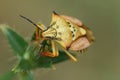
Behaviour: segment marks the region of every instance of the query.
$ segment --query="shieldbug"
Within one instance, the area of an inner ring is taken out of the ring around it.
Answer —
[[[36,26],[36,40],[39,42],[46,40],[49,40],[51,42],[52,48],[52,52],[46,51],[48,52],[43,52],[45,56],[54,57],[58,56],[59,54],[58,49],[56,45],[56,43],[60,44],[62,47],[63,51],[65,51],[69,57],[75,61],[77,61],[77,59],[68,52],[69,50],[78,51],[83,51],[90,46],[93,41],[94,41],[94,37],[91,30],[87,27],[79,20],[75,18],[69,16],[63,15],[59,15],[58,13],[54,12],[52,14],[52,20],[49,26],[50,27],[45,27],[44,25],[40,24],[36,24],[29,19],[21,15],[21,17],[27,20],[32,23],[32,24]]]

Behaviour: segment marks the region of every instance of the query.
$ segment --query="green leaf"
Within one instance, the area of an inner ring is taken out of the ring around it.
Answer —
[[[10,71],[4,75],[1,77],[0,76],[0,80],[13,80],[14,76],[15,78],[15,73],[12,71]]]
[[[25,50],[28,45],[28,43],[19,35],[14,31],[7,25],[3,24],[2,25],[1,23],[0,28],[4,34],[7,38],[11,46],[17,55],[22,56],[23,56]]]
[[[33,80],[33,76],[30,71],[23,71],[19,72],[19,80]]]
[[[69,59],[70,59],[66,54],[64,51],[59,51],[59,56],[52,59],[52,63],[55,64],[65,61]]]
[[[52,64],[57,64],[70,59],[66,54],[64,51],[59,51],[59,56],[53,58],[53,57],[40,56],[36,56],[36,61],[35,62],[37,66],[37,67],[44,68],[50,68],[54,65]],[[76,56],[74,54],[71,55]]]

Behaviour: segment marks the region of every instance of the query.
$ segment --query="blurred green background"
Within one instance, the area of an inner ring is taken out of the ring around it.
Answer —
[[[46,24],[44,25],[49,25],[51,18],[51,14],[53,10],[61,14],[64,14],[76,17],[79,19],[93,31],[95,38],[96,36],[96,41],[88,50],[85,54],[80,54],[78,58],[80,60],[76,63],[70,60],[59,64],[55,65],[57,69],[55,70],[46,69],[38,70],[35,71],[36,80],[88,80],[120,80],[120,44],[119,46],[120,42],[119,43],[120,37],[120,23],[119,25],[120,17],[120,1],[118,0],[67,0],[0,0],[0,24],[4,23],[9,25],[13,27],[18,33],[28,41],[30,41],[30,38],[34,30],[34,29],[33,25],[27,22],[19,17],[19,13],[31,19],[35,22],[40,22]],[[13,53],[9,46],[7,41],[1,31],[0,32],[0,75],[11,69],[15,60]]]

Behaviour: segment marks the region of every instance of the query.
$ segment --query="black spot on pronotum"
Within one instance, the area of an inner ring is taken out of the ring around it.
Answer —
[[[76,35],[72,34],[72,38],[73,37]]]
[[[69,27],[72,27],[70,24]]]
[[[70,24],[70,22],[66,22],[69,24]]]
[[[73,25],[73,30],[75,33],[76,30],[74,26]]]
[[[60,35],[63,33],[59,32],[57,33]]]
[[[74,33],[76,30],[77,29],[74,29]]]
[[[70,32],[73,34],[73,31]]]
[[[56,28],[58,29],[59,27],[57,24]]]
[[[67,22],[67,23],[69,26],[70,28],[71,26],[70,22]]]

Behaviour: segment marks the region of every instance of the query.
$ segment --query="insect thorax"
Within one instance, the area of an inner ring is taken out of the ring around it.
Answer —
[[[65,48],[69,47],[71,43],[77,39],[77,38],[86,34],[86,31],[82,28],[76,25],[71,23],[70,21],[66,21],[60,18],[57,19],[57,20],[51,23],[50,28],[43,33],[43,36],[49,37],[53,37],[59,40],[55,40],[59,43]]]

